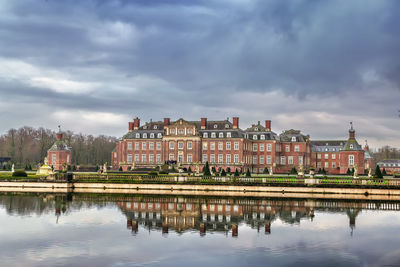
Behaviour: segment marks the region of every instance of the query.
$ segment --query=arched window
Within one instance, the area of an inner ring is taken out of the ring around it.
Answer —
[[[212,133],[211,134],[211,138],[216,138],[216,133],[214,132]]]
[[[227,138],[231,138],[231,132],[227,132],[226,136]]]
[[[140,138],[140,134],[138,133],[136,133],[136,138]]]
[[[261,135],[260,138],[260,140],[265,140],[265,135]]]
[[[147,138],[147,133],[143,133],[143,138]]]
[[[208,133],[204,132],[206,133],[203,133],[203,138],[208,138]]]
[[[223,138],[224,137],[222,132],[219,133],[219,138]]]
[[[150,138],[154,138],[154,133],[151,133],[150,136]]]
[[[253,135],[253,140],[257,140],[257,135]]]
[[[160,133],[158,133],[157,136],[157,138],[162,138],[162,134]]]

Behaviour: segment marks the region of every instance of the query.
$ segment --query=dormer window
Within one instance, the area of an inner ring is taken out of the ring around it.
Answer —
[[[147,129],[147,126],[143,126],[143,129]]]
[[[216,133],[214,132],[212,133],[211,134],[211,138],[216,138]]]
[[[292,142],[296,142],[296,137],[294,135],[291,139]]]
[[[136,133],[136,138],[140,138],[140,134],[138,133]]]
[[[257,135],[253,135],[253,140],[257,140]]]
[[[328,148],[325,148],[325,151],[328,151]]]
[[[255,131],[258,131],[258,127],[255,127]]]
[[[157,125],[153,125],[155,126],[152,128],[157,129]]]
[[[229,124],[225,124],[225,128],[229,128]]]
[[[204,133],[203,134],[203,138],[208,138],[208,133],[206,132]]]
[[[261,135],[260,138],[260,140],[265,140],[265,135]]]
[[[231,138],[231,132],[227,132],[226,135],[227,138]]]
[[[175,130],[174,129],[170,129],[170,134],[175,134]]]
[[[350,149],[353,149],[353,144],[350,144]]]
[[[216,124],[214,124],[214,129],[218,128],[218,125]]]
[[[158,133],[157,136],[157,138],[162,138],[162,134],[160,133]]]
[[[144,133],[143,136],[143,138],[147,138],[147,133]]]
[[[154,133],[151,133],[150,136],[150,138],[154,138]]]
[[[219,133],[219,138],[223,138],[224,137],[222,132]]]

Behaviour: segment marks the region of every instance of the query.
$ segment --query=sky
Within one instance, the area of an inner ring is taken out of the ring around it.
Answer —
[[[244,129],[259,121],[272,120],[272,130],[279,134],[284,129],[298,129],[315,139],[344,139],[348,137],[349,122],[353,121],[359,143],[364,144],[366,138],[371,148],[386,145],[400,147],[400,0],[336,0],[332,1],[304,0],[283,1],[279,0],[151,0],[1,0],[0,8],[0,135],[9,129],[27,126],[55,129],[61,124],[63,129],[95,135],[104,134],[120,137],[127,132],[128,124],[134,117],[140,117],[142,122],[165,118],[195,120],[206,117],[210,120],[222,120],[236,116],[240,117],[240,127]]]

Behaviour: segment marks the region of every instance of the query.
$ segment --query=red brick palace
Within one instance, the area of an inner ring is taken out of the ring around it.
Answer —
[[[307,169],[312,166],[317,169],[324,168],[329,173],[335,174],[346,173],[347,169],[358,165],[361,174],[365,167],[364,149],[357,143],[353,126],[349,131],[349,136],[348,140],[330,141],[310,141],[310,136],[302,134],[299,130],[287,130],[278,135],[271,130],[271,120],[266,120],[264,126],[258,122],[245,130],[239,129],[239,117],[233,117],[232,123],[229,119],[217,121],[210,121],[202,117],[200,121],[188,121],[181,119],[172,122],[168,117],[161,121],[151,121],[140,126],[140,118],[135,118],[133,122],[129,122],[129,131],[118,143],[111,156],[113,169],[121,168],[125,171],[134,168],[153,168],[161,165],[168,161],[177,161],[184,167],[194,169],[197,164],[201,168],[207,160],[212,168],[234,171],[238,169],[243,172],[249,169],[254,173],[262,173],[267,168],[272,168],[274,173],[287,173],[294,167],[301,165]]]

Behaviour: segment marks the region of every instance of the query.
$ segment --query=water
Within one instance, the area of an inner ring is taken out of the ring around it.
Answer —
[[[23,194],[1,193],[0,199],[0,266],[205,266],[384,266],[400,266],[400,202],[373,202],[359,201],[262,198],[183,197],[175,196],[68,194]]]

